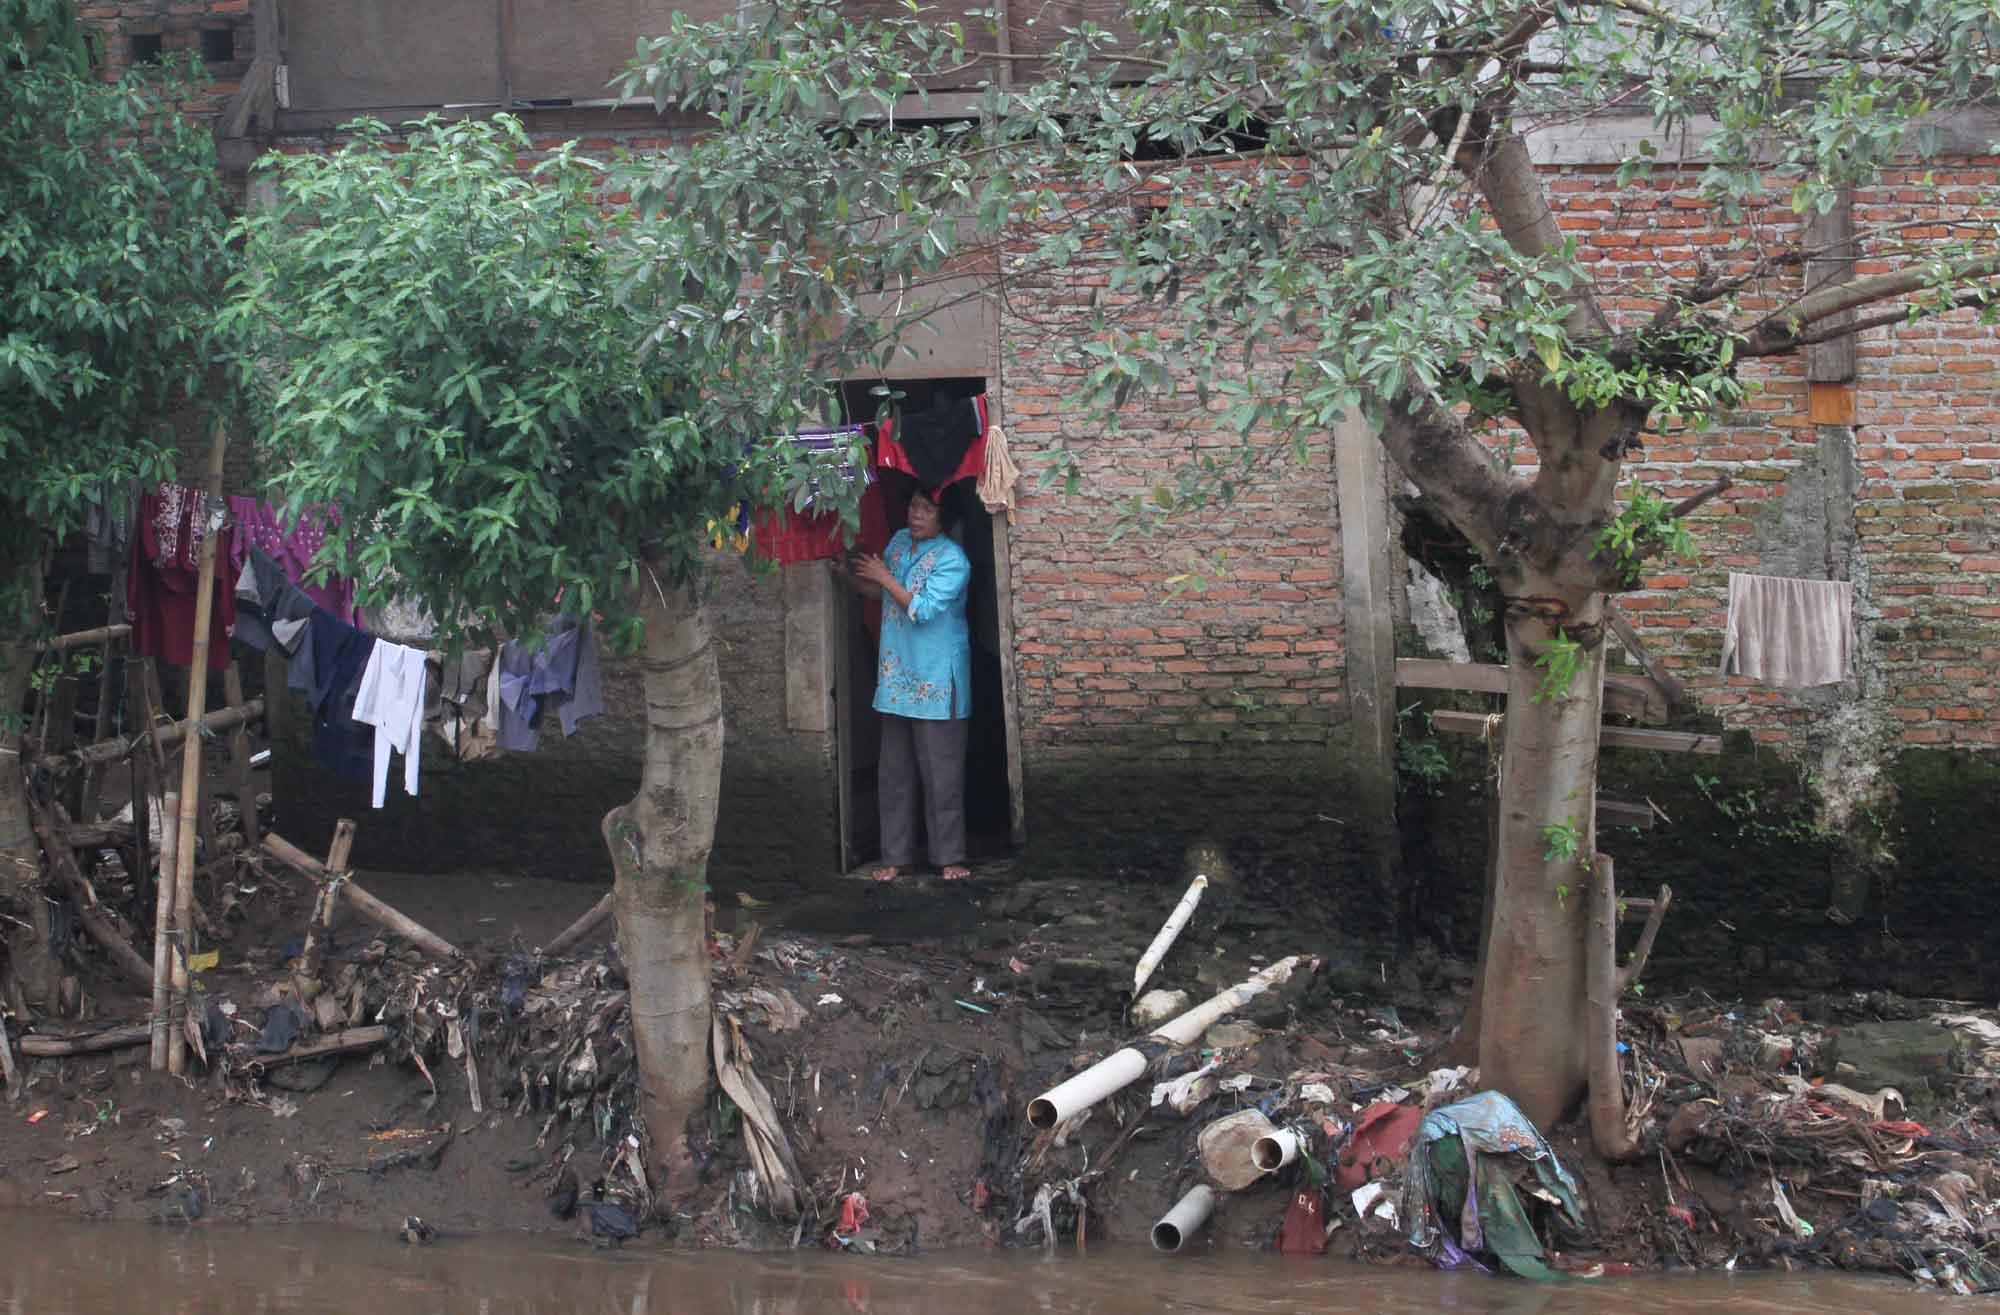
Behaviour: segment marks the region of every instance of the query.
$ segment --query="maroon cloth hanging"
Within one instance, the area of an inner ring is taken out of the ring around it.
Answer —
[[[192,663],[203,499],[199,491],[165,484],[141,494],[132,541],[126,593],[133,653],[182,667]],[[236,600],[234,585],[227,575],[233,547],[232,530],[226,526],[219,533],[214,568],[216,576],[207,662],[211,670],[225,670],[230,662],[229,633],[235,622]]]

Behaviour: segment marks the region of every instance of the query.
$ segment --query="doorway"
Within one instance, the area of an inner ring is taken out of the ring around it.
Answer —
[[[987,513],[970,478],[949,486],[943,496],[955,519],[954,535],[972,563],[966,611],[971,635],[971,714],[968,727],[965,790],[968,860],[975,864],[1007,857],[1022,833],[1021,800],[1013,770],[1016,727],[1006,648],[1011,641],[1006,578],[1006,522]],[[873,711],[879,634],[879,604],[842,589],[836,649],[836,696],[843,864],[849,871],[881,856],[876,776],[880,751],[879,715]],[[893,381],[902,410],[922,410],[938,400],[977,396],[987,389],[981,376]],[[916,482],[896,471],[879,472],[887,521],[883,539],[906,526],[908,501]],[[844,384],[840,392],[845,423],[874,421],[880,398],[872,391],[881,381],[863,380]],[[881,544],[858,545],[877,552]]]

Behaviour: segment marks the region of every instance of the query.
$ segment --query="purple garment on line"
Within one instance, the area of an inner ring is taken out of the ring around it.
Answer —
[[[296,524],[287,525],[281,508],[254,498],[232,496],[227,499],[230,518],[238,527],[232,552],[231,579],[239,575],[250,546],[259,547],[282,566],[287,574],[315,603],[345,623],[360,627],[363,619],[354,604],[355,585],[350,578],[333,576],[325,584],[308,582],[307,576],[329,528],[340,525],[338,508],[306,508]]]

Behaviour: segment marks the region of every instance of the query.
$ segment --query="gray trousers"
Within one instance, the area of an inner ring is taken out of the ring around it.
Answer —
[[[916,859],[918,793],[921,785],[929,858],[935,867],[965,862],[966,852],[963,791],[969,719],[927,720],[882,714],[878,790],[882,861],[887,866],[907,866]]]

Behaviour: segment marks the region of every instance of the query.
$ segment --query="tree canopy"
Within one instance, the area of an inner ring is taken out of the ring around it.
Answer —
[[[0,23],[7,44],[0,57],[22,65],[0,77],[0,462],[10,477],[0,499],[0,562],[8,563],[4,588],[20,587],[16,565],[40,559],[40,534],[73,529],[101,481],[172,474],[173,414],[197,409],[213,358],[211,333],[225,275],[227,222],[210,133],[177,112],[194,76],[184,65],[130,75],[115,85],[91,75],[78,47],[51,29]]]
[[[629,623],[643,561],[673,586],[701,576],[714,531],[737,504],[768,504],[804,478],[796,456],[765,438],[799,421],[815,400],[775,349],[745,350],[765,333],[743,321],[732,280],[715,267],[675,276],[676,257],[621,229],[599,198],[604,166],[568,144],[529,165],[527,133],[516,118],[426,121],[401,134],[373,120],[350,125],[348,143],[328,153],[267,157],[276,200],[243,221],[244,258],[225,323],[236,342],[266,466],[292,505],[329,502],[357,511],[352,533],[330,542],[333,565],[370,585],[425,604],[444,629],[531,633],[556,602]],[[635,268],[656,275],[631,297]]]
[[[927,9],[864,24],[833,3],[773,5],[761,24],[682,25],[649,44],[624,89],[713,122],[692,146],[649,160],[633,191],[643,208],[697,240],[708,261],[750,270],[757,317],[809,316],[875,334],[861,297],[980,269],[1002,297],[1044,273],[1089,265],[1107,276],[1095,305],[1071,324],[1087,402],[1109,420],[1136,393],[1190,386],[1239,432],[1322,429],[1344,412],[1368,410],[1406,471],[1488,551],[1506,531],[1477,506],[1505,493],[1470,432],[1546,397],[1615,417],[1613,429],[1703,422],[1738,399],[1744,358],[1792,350],[1840,310],[1880,302],[1897,316],[1986,301],[1995,263],[1987,193],[1957,205],[1967,226],[1861,235],[1895,270],[1818,300],[1799,294],[1799,220],[1832,204],[1834,189],[1938,150],[1951,112],[1983,103],[2000,20],[1991,0],[1653,3],[1649,0],[1520,3],[1143,1],[1122,7],[1118,29],[1079,23],[1034,57],[1008,55],[980,21],[944,22]],[[1530,130],[1614,110],[1646,112],[1656,129],[1621,167],[1631,178],[1677,141],[1700,140],[1699,184],[1732,237],[1687,278],[1607,287],[1555,225],[1521,139]],[[1261,457],[1249,449],[1208,458],[1131,512],[1147,521],[1218,491]],[[987,76],[972,106],[943,121],[896,122],[896,104],[976,68]],[[1639,298],[1647,312],[1612,325],[1600,297]]]

